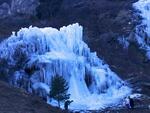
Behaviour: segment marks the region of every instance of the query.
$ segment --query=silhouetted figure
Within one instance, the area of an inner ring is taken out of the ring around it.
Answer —
[[[66,102],[65,100],[64,106],[65,110],[68,110],[68,106],[73,102],[73,100],[69,101],[71,100],[67,100]]]
[[[134,100],[133,99],[129,97],[130,107],[132,110],[134,107]]]
[[[134,107],[134,101],[131,97],[130,99],[130,96],[128,96],[125,101],[126,106],[130,109],[133,109]]]

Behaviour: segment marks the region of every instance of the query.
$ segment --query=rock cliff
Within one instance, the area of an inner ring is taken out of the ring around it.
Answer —
[[[4,18],[9,16],[12,15],[18,15],[16,14],[23,15],[35,15],[36,13],[36,7],[37,7],[39,3],[38,0],[2,0],[0,3],[0,18]]]

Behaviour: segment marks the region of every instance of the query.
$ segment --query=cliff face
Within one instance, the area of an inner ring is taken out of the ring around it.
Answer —
[[[8,3],[5,2],[1,4],[0,7],[0,18],[4,18],[8,16],[10,12],[10,7]]]
[[[36,14],[36,7],[37,7],[39,3],[38,0],[12,0],[11,5],[11,9],[12,13],[16,14],[17,13],[21,14],[34,15]]]
[[[110,66],[113,71],[114,71],[124,79],[129,81],[135,89],[142,88],[140,92],[147,94],[149,94],[149,84],[147,84],[150,79],[148,75],[150,74],[149,68],[150,64],[144,55],[144,51],[141,51],[135,43],[131,43],[128,48],[129,49],[124,49],[122,45],[118,42],[118,38],[121,36],[127,37],[132,34],[132,31],[134,31],[136,25],[140,23],[141,18],[137,15],[132,7],[132,3],[136,2],[138,0],[38,0],[2,0],[0,3],[0,14],[2,18],[0,20],[0,37],[5,38],[9,36],[12,31],[17,31],[22,27],[27,27],[31,25],[41,27],[50,26],[58,28],[62,26],[77,22],[81,24],[84,28],[84,41],[88,43],[88,44],[92,50],[97,52],[99,56],[107,62]]]
[[[7,33],[0,32],[0,35],[5,35],[10,34],[10,32],[16,30],[21,27],[28,26],[32,24],[33,25],[44,27],[45,26],[60,27],[64,25],[66,25],[77,22],[84,26],[85,32],[85,40],[89,43],[94,42],[93,38],[98,38],[99,40],[111,37],[116,37],[122,34],[124,35],[128,35],[132,30],[137,22],[138,18],[134,15],[133,16],[132,3],[136,1],[136,0],[103,0],[70,0],[17,0],[2,0],[0,3],[0,18],[8,17],[6,18],[2,20],[1,19],[0,25],[5,27],[5,25],[9,26],[8,31]],[[29,17],[34,17],[32,18]],[[17,22],[14,21],[19,21]]]
[[[27,15],[35,15],[36,13],[36,7],[37,7],[39,3],[38,0],[1,0],[0,5],[0,18],[4,18],[9,16],[18,14]]]
[[[28,27],[31,25],[41,27],[49,26],[58,28],[62,26],[77,22],[84,27],[84,41],[89,45],[92,50],[97,52],[99,57],[100,57],[109,64],[110,68],[119,75],[123,79],[128,81],[132,86],[135,92],[139,92],[143,94],[150,95],[149,91],[150,87],[149,80],[150,82],[150,69],[149,71],[150,62],[146,59],[144,51],[141,51],[133,41],[129,46],[128,44],[128,49],[124,49],[124,48],[118,41],[119,37],[123,36],[125,38],[129,36],[132,38],[132,34],[137,24],[141,23],[141,17],[137,15],[136,11],[132,8],[132,4],[138,0],[0,0],[0,39],[4,39],[11,35],[11,31],[18,31],[22,27]],[[147,99],[145,99],[142,104],[145,102],[148,104]]]

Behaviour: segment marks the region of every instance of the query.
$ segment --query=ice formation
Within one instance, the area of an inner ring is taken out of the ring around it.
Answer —
[[[19,65],[22,68],[16,68],[15,72],[11,76],[10,83],[16,86],[24,88],[30,92],[35,93],[41,96],[46,97],[49,92],[49,88],[51,83],[51,78],[57,74],[62,76],[66,79],[69,84],[69,88],[68,93],[72,94],[71,95],[71,100],[75,101],[70,106],[71,109],[99,109],[118,104],[123,98],[131,93],[131,89],[128,87],[126,85],[115,73],[111,71],[108,65],[104,63],[101,59],[98,58],[95,52],[91,52],[86,43],[82,39],[82,32],[83,28],[78,24],[74,24],[66,27],[63,27],[59,30],[52,28],[41,28],[33,27],[25,28],[21,29],[17,34],[13,33],[7,40],[3,41],[0,45],[0,58],[7,60],[9,65],[14,66],[22,63],[22,67]],[[55,102],[51,102],[49,98],[48,98],[47,102],[51,104],[55,104]]]
[[[150,0],[140,0],[137,2],[133,4],[135,5],[133,5],[136,9],[140,11],[140,14],[143,19],[141,25],[137,26],[136,30],[136,34],[135,35],[137,43],[139,44],[142,49],[146,50],[147,54],[146,54],[149,59],[150,59]]]

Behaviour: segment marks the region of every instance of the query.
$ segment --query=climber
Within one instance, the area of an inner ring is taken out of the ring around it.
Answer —
[[[71,100],[67,100],[66,102],[65,100],[64,106],[65,110],[68,110],[68,106],[73,102],[73,100],[69,101]]]
[[[133,109],[134,107],[134,102],[132,98],[131,99],[129,95],[125,100],[125,104],[129,109]]]

